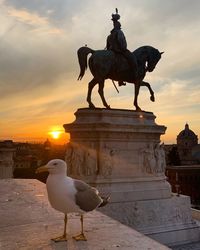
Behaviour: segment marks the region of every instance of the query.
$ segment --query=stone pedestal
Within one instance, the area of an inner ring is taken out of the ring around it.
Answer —
[[[0,179],[12,178],[13,176],[13,168],[14,164],[13,157],[15,150],[13,146],[13,142],[9,140],[5,141],[0,142]]]
[[[170,184],[167,181],[164,173],[166,165],[163,146],[160,142],[160,135],[165,133],[166,127],[156,124],[154,114],[150,112],[137,112],[130,110],[124,110],[114,109],[110,110],[102,109],[85,109],[78,109],[75,114],[76,118],[73,123],[64,125],[65,131],[70,133],[70,141],[66,153],[66,161],[68,164],[68,174],[75,178],[83,179],[85,181],[98,188],[100,192],[111,197],[110,203],[105,207],[100,210],[106,214],[136,229],[165,244],[172,245],[178,244],[184,242],[196,241],[200,239],[198,227],[191,217],[189,197],[183,196],[172,196]]]

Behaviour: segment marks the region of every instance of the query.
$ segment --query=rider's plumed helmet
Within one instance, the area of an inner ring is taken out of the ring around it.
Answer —
[[[120,16],[117,12],[116,14],[112,14],[112,19],[110,20],[115,21],[116,21],[120,19]]]

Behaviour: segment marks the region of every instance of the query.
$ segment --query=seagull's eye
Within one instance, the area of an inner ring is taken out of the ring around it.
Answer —
[[[57,163],[53,163],[53,165],[57,165]]]

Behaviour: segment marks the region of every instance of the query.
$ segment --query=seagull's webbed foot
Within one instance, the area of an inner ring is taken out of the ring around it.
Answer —
[[[53,240],[55,242],[60,242],[67,241],[67,235],[66,231],[67,221],[67,214],[65,214],[64,221],[64,230],[63,235],[55,238],[50,239]]]
[[[50,239],[55,242],[60,242],[67,241],[67,235],[63,235],[55,238]]]
[[[73,240],[74,239],[77,241],[87,241],[87,239],[83,233],[80,234],[76,236],[73,236]]]

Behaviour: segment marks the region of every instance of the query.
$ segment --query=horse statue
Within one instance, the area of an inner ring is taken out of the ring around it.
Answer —
[[[135,56],[138,64],[138,71],[137,75],[132,71],[130,66],[127,60],[123,55],[119,53],[115,53],[110,50],[97,50],[95,51],[90,48],[86,46],[78,49],[77,54],[80,68],[80,72],[78,80],[81,80],[84,75],[87,68],[87,58],[88,54],[92,54],[89,59],[89,67],[91,72],[94,78],[89,82],[88,86],[87,101],[89,105],[89,108],[95,108],[94,104],[92,103],[91,98],[92,91],[95,85],[99,84],[98,91],[104,106],[108,109],[110,109],[110,107],[107,103],[104,96],[104,85],[105,79],[111,79],[117,81],[122,81],[130,83],[135,85],[135,90],[134,105],[137,111],[142,111],[138,104],[138,97],[140,86],[145,86],[149,89],[150,95],[150,100],[154,102],[155,100],[154,93],[149,83],[143,81],[147,71],[152,72],[155,68],[158,62],[161,58],[163,52],[159,52],[158,50],[151,46],[143,46],[139,48],[132,52],[132,56]]]

